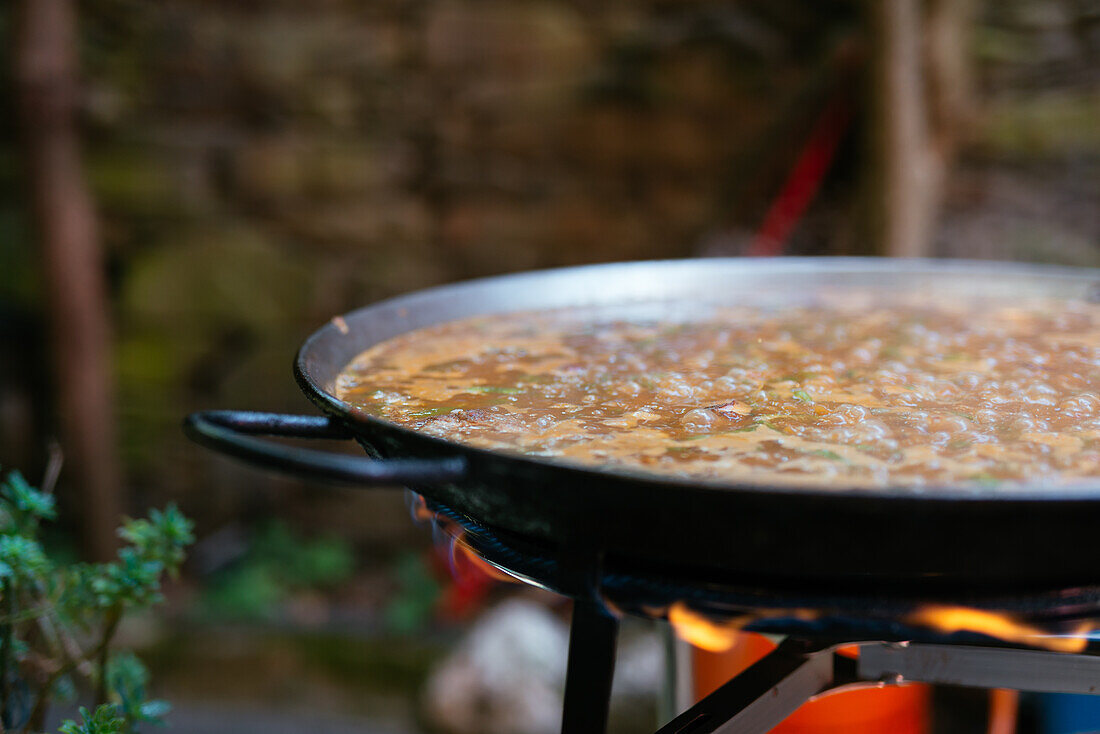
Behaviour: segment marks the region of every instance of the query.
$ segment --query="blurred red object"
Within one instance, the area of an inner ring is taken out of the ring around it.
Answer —
[[[436,605],[437,615],[441,620],[449,622],[461,622],[475,616],[483,607],[495,583],[500,580],[500,574],[466,548],[459,537],[446,544],[436,545],[432,554],[433,569],[444,585]]]
[[[771,734],[926,734],[929,730],[929,686],[918,684],[849,690],[820,696],[803,705],[769,733]],[[693,648],[694,695],[696,699],[701,699],[771,651],[776,646],[764,636],[751,633],[740,633],[734,646],[725,652],[713,652]]]
[[[747,255],[755,257],[780,255],[788,237],[819,190],[854,115],[854,108],[845,91],[834,96],[817,120],[808,140],[801,151],[789,175],[766,214],[750,245]]]

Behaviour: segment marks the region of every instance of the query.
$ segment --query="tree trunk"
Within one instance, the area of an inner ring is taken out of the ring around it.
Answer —
[[[20,0],[15,37],[15,75],[29,195],[35,228],[41,250],[61,439],[66,458],[68,482],[79,498],[86,554],[95,560],[112,557],[116,544],[114,530],[120,515],[120,473],[117,453],[110,371],[110,330],[104,270],[92,199],[83,177],[75,117],[77,90],[77,46],[75,10],[72,0]]]
[[[869,0],[866,5],[869,30],[871,88],[870,93],[871,123],[869,127],[871,150],[866,196],[870,236],[878,251],[894,257],[917,257],[930,255],[939,197],[945,174],[945,160],[932,143],[922,58],[922,0]]]
[[[973,118],[973,88],[970,32],[973,25],[974,0],[929,0],[927,8],[927,49],[928,93],[930,100],[929,116],[932,133],[931,144],[939,158],[944,181],[949,176],[958,146]]]

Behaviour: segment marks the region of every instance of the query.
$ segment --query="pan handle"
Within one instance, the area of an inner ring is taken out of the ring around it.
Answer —
[[[289,446],[255,437],[260,435],[296,438],[348,439],[354,436],[339,420],[323,416],[304,416],[242,411],[206,411],[190,414],[184,421],[183,430],[192,440],[206,447],[256,466],[310,479],[365,485],[406,485],[429,484],[457,481],[467,474],[466,460],[459,456],[434,459],[398,459],[378,460]]]

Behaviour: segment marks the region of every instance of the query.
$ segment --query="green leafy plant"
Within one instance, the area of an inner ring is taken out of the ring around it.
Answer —
[[[40,524],[57,516],[51,493],[33,488],[17,471],[10,471],[0,484],[0,723],[2,732],[40,732],[49,702],[72,695],[78,682],[84,681],[95,695],[96,710],[80,709],[81,722],[64,721],[61,734],[136,734],[141,724],[160,724],[169,707],[166,702],[146,699],[147,672],[137,657],[111,648],[121,620],[129,612],[144,609],[161,601],[160,585],[163,575],[175,576],[184,558],[184,548],[193,541],[191,522],[172,505],[162,511],[153,510],[147,519],[126,520],[117,533],[125,543],[115,562],[63,564],[53,562],[39,540]]]
[[[84,707],[80,707],[81,723],[67,721],[62,724],[59,730],[60,734],[121,734],[124,721],[118,714],[114,706],[108,705],[100,705],[92,714]]]

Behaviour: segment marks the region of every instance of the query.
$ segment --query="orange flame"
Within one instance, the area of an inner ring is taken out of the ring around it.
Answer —
[[[466,532],[459,529],[459,533],[454,539],[451,550],[453,568],[461,568],[459,559],[467,563],[479,572],[494,580],[510,583],[520,583],[519,579],[503,571],[483,558],[478,552],[471,547],[466,539]]]
[[[417,494],[413,495],[411,512],[415,520],[419,522],[429,522],[436,518],[436,513],[429,509],[423,496]]]
[[[412,500],[411,512],[415,520],[423,522],[430,522],[447,537],[445,552],[449,553],[450,570],[453,576],[460,580],[471,573],[480,574],[492,580],[513,583],[520,583],[519,579],[509,574],[487,561],[471,546],[466,529],[454,520],[432,510],[421,495],[415,494]]]
[[[743,622],[739,621],[722,623],[716,622],[693,610],[682,602],[674,602],[668,610],[667,616],[670,624],[679,637],[694,646],[712,652],[721,652],[731,649],[737,641]]]
[[[720,621],[712,619],[680,602],[676,602],[667,608],[666,616],[676,635],[695,647],[711,652],[722,652],[730,649],[740,640],[745,626],[756,620],[783,617],[789,617],[804,621],[809,621],[819,618],[820,614],[812,610],[802,609],[755,609],[733,618]],[[656,616],[660,615],[660,610],[649,608],[646,612]]]
[[[964,631],[982,634],[1004,641],[1024,644],[1057,652],[1081,652],[1089,645],[1085,634],[1095,627],[1093,620],[1084,620],[1065,630],[1059,635],[1014,619],[1011,615],[965,607],[938,605],[928,605],[902,618],[904,623],[933,630],[947,634]],[[774,610],[762,609],[730,621],[716,621],[692,609],[682,602],[676,602],[667,609],[667,618],[676,634],[682,639],[694,646],[710,652],[725,652],[735,645],[743,628],[752,620],[780,616],[788,616],[808,620],[819,616],[810,610]]]
[[[1013,619],[1010,615],[964,607],[930,605],[908,615],[905,619],[907,623],[947,633],[965,631],[988,635],[997,639],[1040,647],[1059,652],[1083,652],[1089,641],[1082,635],[1090,629],[1092,623],[1084,622],[1064,636],[1051,636],[1043,630]]]

